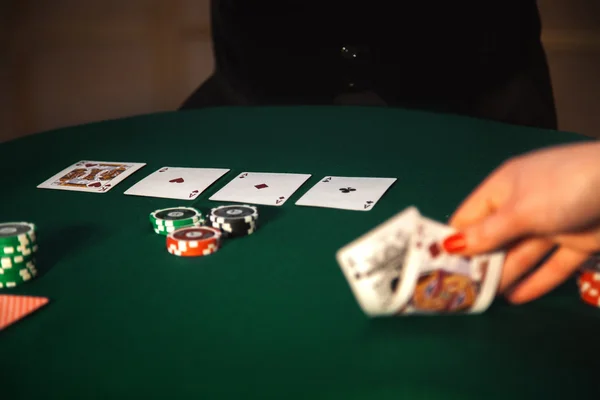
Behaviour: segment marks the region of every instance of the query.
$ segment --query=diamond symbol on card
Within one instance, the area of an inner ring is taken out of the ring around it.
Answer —
[[[268,187],[268,185],[263,183],[261,184],[255,185],[255,188],[259,189],[263,189]]]

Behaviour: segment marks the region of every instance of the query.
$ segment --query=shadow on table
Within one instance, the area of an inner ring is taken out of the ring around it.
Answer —
[[[61,260],[67,254],[72,255],[80,251],[93,241],[98,242],[100,230],[99,226],[89,225],[75,225],[70,226],[41,231],[38,235],[38,239],[39,249],[37,257],[37,267],[39,276],[42,276]]]
[[[268,227],[269,224],[281,217],[285,210],[280,207],[268,207],[266,206],[262,207],[258,206],[259,208],[259,215],[258,226],[257,230],[260,231]],[[228,245],[229,240],[224,240],[221,246],[223,247]]]

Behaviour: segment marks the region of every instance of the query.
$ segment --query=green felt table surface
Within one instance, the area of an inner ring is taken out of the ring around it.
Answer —
[[[368,319],[360,310],[336,262],[336,250],[409,205],[416,205],[423,214],[443,222],[473,187],[506,158],[541,146],[585,140],[574,134],[519,127],[468,118],[380,108],[223,108],[149,115],[46,132],[0,145],[1,196],[0,221],[27,220],[39,225],[39,275],[35,280],[3,292],[47,296],[52,302],[34,314],[0,332],[0,399],[184,398],[323,399],[541,399],[599,395],[600,310],[581,303],[573,280],[541,299],[522,306],[511,306],[499,299],[482,315]],[[189,204],[205,210],[216,204],[207,198],[241,171],[311,173],[312,177],[281,207],[260,207],[262,227],[249,237],[228,241],[216,254],[202,258],[179,258],[166,253],[164,237],[152,233],[147,214],[158,208]],[[371,211],[361,212],[295,206],[294,202],[324,175],[396,177],[397,181]],[[230,172],[193,202],[123,195],[123,191],[162,166],[231,168]],[[37,185],[66,166],[80,160],[147,162],[146,166],[105,194],[37,189]]]

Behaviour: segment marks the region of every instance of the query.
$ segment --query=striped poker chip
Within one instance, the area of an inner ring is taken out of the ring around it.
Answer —
[[[220,223],[212,222],[211,225],[213,227],[220,230],[226,237],[241,237],[250,235],[255,232],[258,226],[256,222],[252,222],[224,223]]]
[[[13,256],[6,256],[0,257],[0,269],[5,269],[3,270],[9,269],[15,267],[19,267],[30,261],[34,257],[31,255],[25,256],[20,254]]]
[[[600,307],[600,272],[591,271],[587,270],[580,273],[577,281],[581,298],[584,302],[588,304],[596,307]]]
[[[0,223],[0,255],[12,255],[18,253],[25,253],[29,251],[35,251],[31,249],[36,245],[36,228],[33,223],[23,222],[9,222],[7,223]]]
[[[163,226],[158,226],[154,228],[155,233],[163,235],[167,236],[166,235],[184,227],[196,227],[203,226],[204,222],[205,221],[200,221],[190,225],[181,227]]]
[[[211,222],[221,223],[247,222],[245,223],[253,222],[258,220],[258,211],[257,207],[248,205],[224,205],[214,208],[212,208],[210,212],[209,218]]]
[[[201,256],[211,254],[217,251],[219,247],[222,235],[219,230],[211,227],[201,226],[197,227],[187,227],[179,229],[167,235],[166,246],[169,253],[180,256]]]
[[[201,212],[194,208],[188,207],[174,207],[172,208],[161,209],[153,211],[149,216],[151,223],[155,226],[178,227],[188,226],[200,222],[203,218]]]

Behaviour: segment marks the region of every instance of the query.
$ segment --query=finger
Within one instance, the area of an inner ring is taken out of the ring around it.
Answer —
[[[565,247],[583,252],[594,253],[600,250],[600,228],[595,228],[587,231],[571,234],[558,235],[555,239],[557,243]]]
[[[564,247],[560,247],[541,267],[525,280],[521,283],[507,296],[510,301],[517,304],[528,302],[545,294],[560,284],[575,272],[581,264],[588,258],[589,254],[577,251]]]
[[[472,255],[496,250],[507,244],[524,236],[528,231],[527,218],[522,218],[512,205],[506,205],[478,222],[468,226],[461,231],[445,239],[443,245],[447,252],[454,254]]]
[[[554,246],[553,242],[548,239],[534,238],[536,239],[526,239],[520,242],[510,249],[507,254],[505,260],[501,279],[498,292],[502,293],[538,263],[543,257],[547,255]]]

